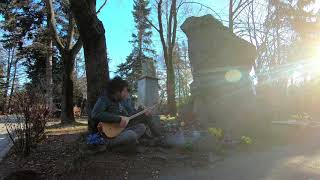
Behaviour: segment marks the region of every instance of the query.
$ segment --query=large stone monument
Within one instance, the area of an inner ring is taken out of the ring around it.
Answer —
[[[205,127],[217,127],[222,128],[232,135],[236,136],[241,135],[245,135],[255,122],[254,114],[255,112],[254,108],[252,87],[249,77],[249,72],[256,57],[256,51],[253,45],[229,32],[227,28],[220,22],[210,15],[206,15],[201,17],[188,17],[181,27],[183,31],[188,37],[189,55],[190,62],[192,67],[193,81],[190,86],[193,100],[193,112],[200,122]]]

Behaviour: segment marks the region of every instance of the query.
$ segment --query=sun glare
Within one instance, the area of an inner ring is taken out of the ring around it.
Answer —
[[[312,54],[312,55],[308,61],[307,61],[303,64],[304,68],[303,69],[304,73],[305,73],[314,78],[319,78],[320,76],[320,45],[316,45]]]
[[[229,82],[235,82],[239,81],[242,77],[242,73],[238,70],[235,69],[227,71],[225,75],[225,79]]]

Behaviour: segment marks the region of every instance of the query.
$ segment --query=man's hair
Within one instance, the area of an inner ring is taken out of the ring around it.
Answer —
[[[121,77],[117,76],[115,77],[111,80],[108,82],[107,89],[108,93],[112,95],[116,93],[117,92],[121,92],[124,88],[128,88],[128,83],[127,81],[122,79]]]

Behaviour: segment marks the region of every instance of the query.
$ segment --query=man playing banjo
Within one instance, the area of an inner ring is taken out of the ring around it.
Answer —
[[[108,83],[107,90],[103,95],[99,97],[91,113],[91,117],[93,121],[93,132],[98,132],[102,130],[98,126],[102,123],[110,123],[120,125],[118,126],[124,129],[120,134],[113,138],[109,138],[105,136],[107,147],[113,149],[111,148],[119,147],[124,150],[128,149],[133,150],[136,146],[142,136],[156,137],[160,137],[160,126],[153,122],[151,113],[148,110],[143,114],[133,119],[129,123],[129,116],[130,116],[138,112],[134,108],[130,100],[128,90],[128,82],[119,77],[115,77]],[[151,134],[147,135],[146,130],[149,127]]]

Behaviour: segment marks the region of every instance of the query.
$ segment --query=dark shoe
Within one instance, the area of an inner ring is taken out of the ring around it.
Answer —
[[[86,153],[87,152],[89,154],[96,154],[101,152],[105,152],[107,149],[106,145],[92,145],[91,144],[87,145]]]
[[[140,138],[139,140],[139,144],[145,146],[151,146],[151,147],[155,146],[155,138]]]
[[[161,136],[159,137],[155,137],[151,139],[141,138],[139,141],[141,145],[152,147],[156,147],[157,146],[161,147],[165,147],[167,148],[171,146],[167,143],[167,141],[165,137],[161,137]]]
[[[112,147],[109,149],[113,152],[120,153],[130,153],[128,154],[136,153],[137,151],[137,149],[136,144],[129,144],[127,145],[120,145],[113,147]]]

